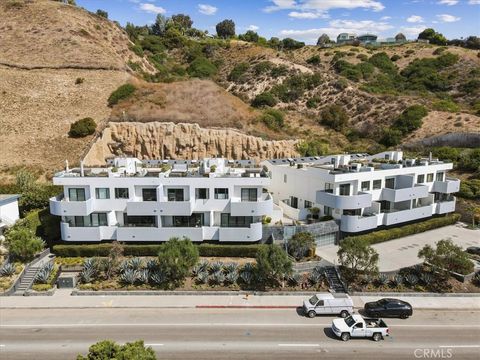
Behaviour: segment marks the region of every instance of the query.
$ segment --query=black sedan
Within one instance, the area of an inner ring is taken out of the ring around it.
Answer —
[[[468,247],[466,250],[467,253],[476,255],[480,256],[480,247],[476,246],[470,246],[472,247]]]
[[[390,298],[386,298],[373,302],[369,302],[365,304],[364,309],[366,316],[373,317],[398,317],[403,319],[407,318],[413,314],[413,310],[412,306],[408,303],[404,301],[396,299]]]

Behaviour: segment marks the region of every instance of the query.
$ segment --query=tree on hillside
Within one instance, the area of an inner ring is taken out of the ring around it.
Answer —
[[[299,49],[305,46],[305,44],[306,43],[297,41],[291,38],[286,38],[281,41],[281,47],[286,50],[294,50]]]
[[[160,246],[158,258],[160,269],[166,276],[167,279],[171,285],[175,287],[182,283],[189,272],[190,268],[196,264],[199,256],[198,249],[188,238],[181,239],[177,238],[172,238]]]
[[[276,245],[269,245],[259,249],[256,256],[257,269],[259,278],[265,282],[271,284],[277,284],[279,280],[283,280],[292,270],[292,264],[284,250]]]
[[[165,33],[167,25],[167,19],[164,15],[160,14],[158,14],[156,18],[155,22],[152,27],[152,33],[155,35],[161,36],[162,35]]]
[[[311,249],[315,248],[315,239],[312,234],[313,233],[307,232],[299,232],[294,235],[288,242],[288,253],[292,256],[297,260],[300,260],[308,256]]]
[[[175,14],[177,15],[172,15],[171,19],[171,23],[176,27],[183,33],[192,27],[193,23],[189,15],[181,14]]]
[[[34,255],[38,253],[43,249],[45,244],[41,238],[37,237],[31,229],[23,226],[16,226],[9,230],[5,236],[5,242],[10,256],[14,259],[21,260],[19,261],[27,262],[33,259]]]
[[[357,239],[348,237],[341,241],[337,255],[338,255],[340,264],[351,271],[352,277],[357,277],[360,273],[367,274],[374,274],[378,272],[378,264],[379,256],[375,249],[373,249],[367,239]]]
[[[424,261],[433,266],[435,270],[440,272],[445,271],[454,271],[463,274],[467,274],[472,272],[474,268],[474,264],[470,260],[468,254],[463,251],[461,247],[454,244],[451,239],[444,239],[436,242],[436,249],[427,244],[418,252],[418,257],[424,259]]]
[[[105,360],[109,359],[126,360],[130,359],[141,360],[157,360],[155,353],[151,347],[145,347],[143,340],[140,340],[122,345],[119,345],[110,340],[103,340],[89,347],[89,353],[84,357],[78,354],[77,360]]]
[[[348,123],[348,115],[342,107],[338,105],[329,105],[322,110],[320,114],[320,123],[329,127],[337,131],[342,131]]]
[[[258,33],[252,30],[249,30],[244,34],[239,35],[239,39],[244,41],[256,43],[258,42],[260,37],[259,37]]]
[[[465,47],[471,49],[476,50],[480,50],[480,37],[474,36],[469,36],[465,41]]]
[[[447,44],[447,40],[443,34],[437,32],[433,29],[432,28],[428,28],[424,30],[418,35],[418,39],[429,40],[429,43],[437,45],[445,45]]]
[[[100,9],[99,8],[96,12],[97,15],[102,17],[108,19],[108,12]]]
[[[326,44],[330,43],[330,39],[328,35],[324,33],[318,38],[317,42],[317,46],[322,46]]]
[[[235,34],[235,23],[231,20],[227,19],[222,21],[216,25],[216,31],[218,36],[222,38],[229,38],[234,36]]]

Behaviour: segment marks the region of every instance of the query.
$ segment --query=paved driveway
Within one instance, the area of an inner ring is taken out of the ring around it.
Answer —
[[[417,255],[419,250],[426,244],[434,246],[436,242],[442,239],[450,238],[456,244],[464,248],[471,246],[480,246],[480,230],[470,230],[465,228],[461,225],[457,224],[397,239],[373,245],[379,254],[379,270],[382,272],[394,271],[404,267],[411,266],[422,262]],[[338,246],[333,246],[317,247],[316,254],[321,257],[330,262],[338,264],[338,259],[336,254],[338,250]]]

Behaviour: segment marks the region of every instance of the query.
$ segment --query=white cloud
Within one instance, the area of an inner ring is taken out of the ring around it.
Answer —
[[[203,14],[206,15],[213,15],[217,13],[218,8],[214,6],[206,4],[199,4],[198,7],[198,11]]]
[[[473,5],[480,5],[480,0],[469,0],[468,4]]]
[[[309,12],[316,11],[321,12],[325,12],[332,9],[352,9],[361,8],[370,9],[374,11],[382,11],[385,7],[381,2],[373,0],[269,0],[274,4],[265,8],[264,11],[269,12],[281,10],[299,10]]]
[[[383,21],[389,20],[393,17],[390,16],[384,16],[379,19]]]
[[[141,3],[139,7],[140,9],[141,10],[150,13],[159,14],[163,14],[167,11],[164,8],[157,6],[153,4],[145,3]]]
[[[412,16],[408,17],[406,21],[410,23],[419,23],[424,22],[424,20],[421,16],[415,15],[410,15]]]
[[[418,34],[420,33],[427,28],[427,27],[423,25],[418,25],[420,26],[406,27],[401,27],[401,32],[405,34],[407,37],[410,36],[416,38],[417,38]]]
[[[301,12],[293,11],[288,14],[289,18],[290,17],[298,19],[316,19],[323,16],[325,16],[320,13],[308,12]]]
[[[260,28],[259,27],[255,25],[249,25],[247,28],[247,30],[256,31]]]
[[[462,18],[447,14],[440,14],[435,16],[442,22],[455,22],[460,20]]]
[[[458,4],[459,1],[457,0],[442,0],[438,1],[438,4],[443,5],[452,6]]]

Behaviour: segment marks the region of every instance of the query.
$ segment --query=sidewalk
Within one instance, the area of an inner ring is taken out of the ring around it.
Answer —
[[[0,308],[135,308],[263,308],[268,309],[293,308],[300,307],[308,295],[251,295],[247,297],[243,295],[139,295],[71,296],[71,290],[57,290],[53,296],[9,297],[0,297]],[[400,298],[411,303],[414,309],[455,309],[480,310],[480,297],[473,297],[452,296],[448,297],[434,296],[397,296]],[[365,302],[377,300],[382,296],[352,296],[356,308],[362,308]]]

